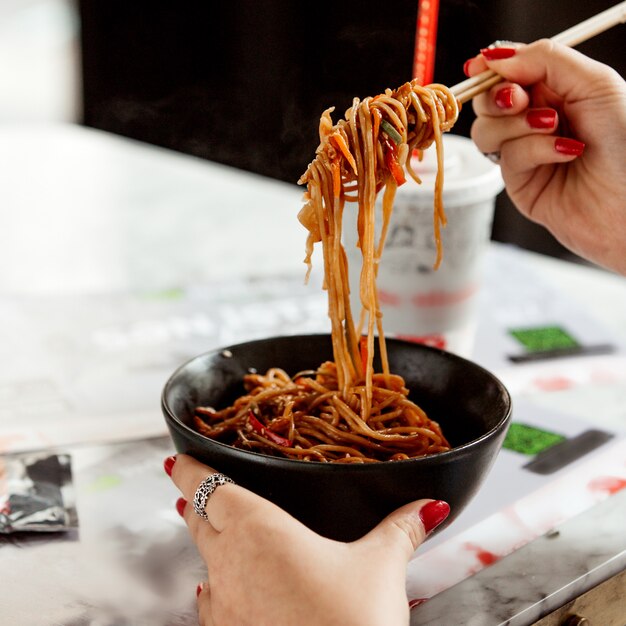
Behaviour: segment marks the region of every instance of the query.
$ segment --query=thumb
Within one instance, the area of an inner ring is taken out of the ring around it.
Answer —
[[[489,59],[489,49],[482,50],[482,55],[489,68],[508,80],[525,86],[543,82],[553,91],[565,100],[575,100],[589,97],[590,86],[602,81],[608,68],[577,51],[547,39],[542,39],[528,45],[516,44],[513,56],[501,59]]]
[[[402,552],[407,560],[423,542],[428,534],[443,522],[449,515],[450,507],[446,502],[439,500],[420,500],[401,507],[389,515],[364,537],[360,541],[371,544],[377,547],[383,547],[387,550],[396,550]]]

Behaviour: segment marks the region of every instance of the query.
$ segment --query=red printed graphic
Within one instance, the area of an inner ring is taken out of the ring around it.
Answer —
[[[541,378],[535,379],[534,382],[535,386],[540,390],[549,392],[566,390],[573,387],[576,384],[570,379],[563,376],[554,376],[556,377]]]
[[[500,556],[486,550],[475,544],[470,543],[466,543],[464,547],[469,550],[475,552],[476,557],[483,566],[488,566],[494,563],[500,559]]]
[[[614,476],[605,476],[601,477],[598,477],[590,481],[587,486],[590,491],[606,493],[613,495],[626,487],[626,479]]]
[[[379,301],[382,304],[393,307],[397,307],[401,304],[401,300],[400,296],[394,293],[379,289],[378,293]]]
[[[433,334],[420,336],[400,334],[396,337],[403,340],[421,344],[441,349],[446,349],[447,342],[445,336],[438,334]]]
[[[425,293],[419,293],[414,295],[411,299],[413,305],[419,308],[448,306],[460,303],[468,299],[474,295],[478,288],[476,284],[471,284],[464,288],[457,291],[433,291]]]

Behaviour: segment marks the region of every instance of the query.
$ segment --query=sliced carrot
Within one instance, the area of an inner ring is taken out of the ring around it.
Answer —
[[[344,138],[340,133],[335,133],[330,136],[330,140],[341,152],[348,162],[352,168],[355,174],[358,175],[356,162]]]

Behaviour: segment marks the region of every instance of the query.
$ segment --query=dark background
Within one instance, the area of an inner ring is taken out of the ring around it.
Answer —
[[[411,78],[417,0],[302,2],[295,0],[152,1],[144,0],[79,0],[83,65],[84,124],[132,138],[294,183],[312,159],[319,140],[317,127],[322,110],[336,105],[335,119],[351,105],[353,96],[364,97],[397,87]],[[450,86],[463,80],[462,63],[497,38],[526,42],[556,34],[615,4],[617,0],[576,2],[571,0],[440,0],[435,80]],[[519,216],[504,193],[498,199],[492,239],[514,243],[536,251],[574,260],[545,230]],[[577,47],[580,51],[625,73],[623,27],[617,27]],[[453,132],[467,136],[474,116],[470,106],[466,105]]]

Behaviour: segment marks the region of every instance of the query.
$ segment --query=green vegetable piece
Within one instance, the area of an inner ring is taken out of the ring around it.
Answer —
[[[381,122],[381,126],[384,131],[395,144],[398,145],[402,143],[402,137],[395,127],[387,121],[383,119]]]

